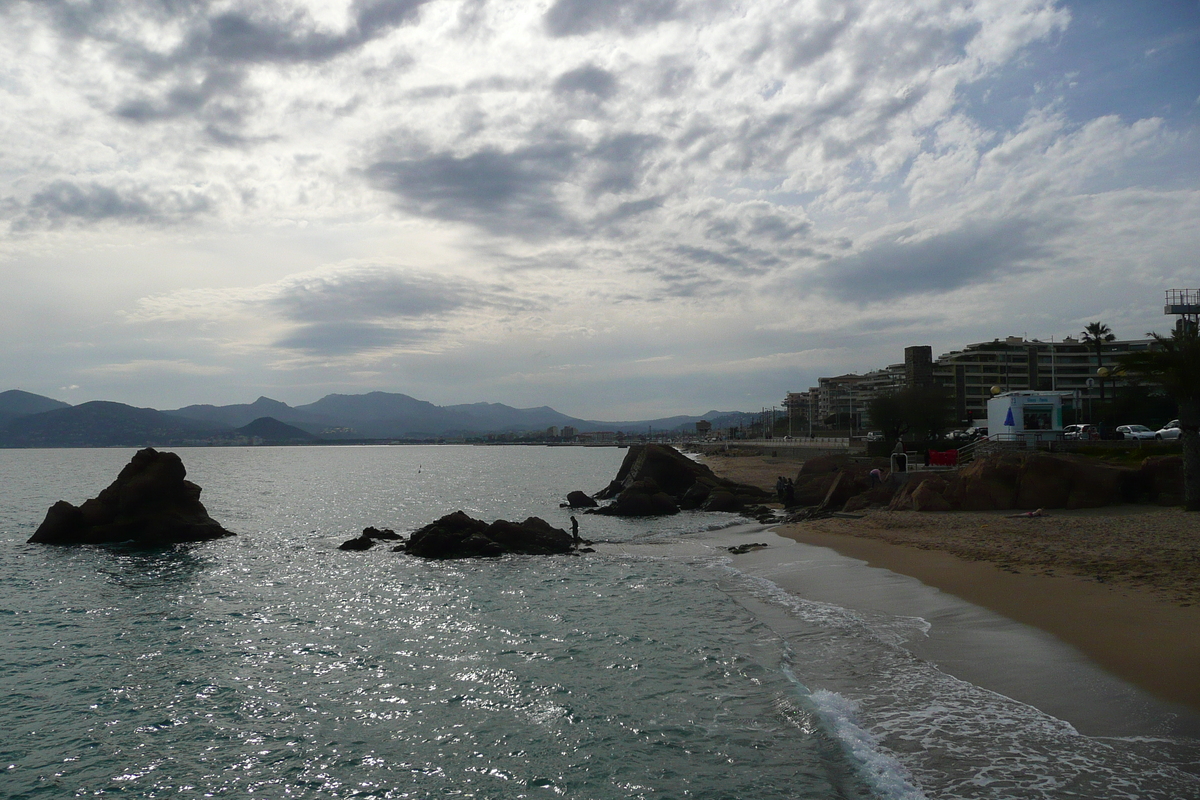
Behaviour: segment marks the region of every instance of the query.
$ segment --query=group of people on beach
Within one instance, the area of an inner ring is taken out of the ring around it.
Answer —
[[[775,487],[777,496],[779,500],[785,507],[789,507],[795,504],[795,487],[792,479],[778,476]]]

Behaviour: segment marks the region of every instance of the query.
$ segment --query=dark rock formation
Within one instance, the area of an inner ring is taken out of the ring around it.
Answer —
[[[1097,462],[1077,455],[1041,452],[1000,452],[977,460],[956,471],[936,474],[916,472],[891,477],[881,485],[869,487],[869,477],[858,474],[871,465],[837,466],[835,456],[813,466],[809,478],[804,475],[816,458],[805,464],[797,481],[797,492],[809,505],[822,502],[816,497],[833,486],[838,473],[850,470],[835,489],[829,508],[840,502],[843,511],[850,512],[874,506],[886,506],[891,510],[946,511],[972,511],[1094,508],[1125,502],[1146,502],[1167,505],[1182,504],[1183,479],[1181,455],[1157,456],[1145,459],[1137,469]],[[842,484],[850,485],[850,497]]]
[[[690,459],[671,447],[656,444],[630,446],[615,479],[604,489],[594,495],[597,500],[613,500],[612,504],[587,512],[619,516],[652,516],[678,513],[679,509],[694,509],[740,511],[769,499],[769,493],[756,487],[739,484],[716,476],[708,467]]]
[[[1182,505],[1184,501],[1183,455],[1150,456],[1144,460],[1139,471],[1141,479],[1139,487],[1145,500],[1162,505]]]
[[[366,527],[358,537],[346,541],[339,546],[338,550],[357,551],[363,551],[371,548],[377,540],[399,540],[403,538],[390,529],[377,529],[373,527]]]
[[[201,541],[234,535],[210,517],[200,501],[201,487],[185,479],[186,470],[178,455],[147,448],[136,453],[114,482],[97,496],[76,507],[65,501],[59,501],[50,508],[44,521],[28,542],[55,544],[85,544],[128,543],[149,547],[170,545],[182,542]]]
[[[743,554],[768,547],[768,544],[764,543],[749,543],[740,545],[727,547],[727,549],[731,554],[738,555]]]
[[[976,461],[953,474],[923,476],[916,472],[901,491],[896,494],[889,507],[894,510],[942,511],[949,510],[977,511],[994,510],[1071,509],[1099,507],[1122,502],[1137,502],[1145,493],[1142,488],[1150,481],[1138,470],[1097,463],[1077,456],[1039,452],[1023,453],[1010,452],[996,454]]]
[[[582,491],[577,490],[570,492],[567,496],[567,505],[571,508],[593,508],[599,505],[594,499]]]
[[[573,551],[572,535],[561,529],[553,527],[540,518],[531,517],[520,523],[498,520],[490,524],[470,517],[460,510],[419,529],[410,536],[405,550],[410,554],[427,558],[444,559],[498,556],[513,553],[538,555],[566,553]]]
[[[887,505],[896,487],[890,486],[884,490],[872,486],[870,475],[872,469],[888,470],[888,460],[880,458],[866,460],[854,458],[848,455],[825,455],[806,460],[797,474],[794,493],[796,506],[818,506],[824,504],[825,508],[831,510],[846,507],[849,503],[852,507],[844,510],[856,510],[875,504]],[[869,497],[850,503],[851,499],[869,493]]]

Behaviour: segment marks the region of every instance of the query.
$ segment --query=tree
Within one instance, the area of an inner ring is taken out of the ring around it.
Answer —
[[[1086,344],[1093,346],[1096,350],[1097,364],[1097,369],[1103,366],[1102,362],[1103,344],[1115,341],[1115,337],[1108,325],[1098,321],[1087,324],[1082,334],[1082,341]],[[1105,399],[1104,379],[1101,378],[1100,386],[1101,390],[1100,399],[1102,403]]]
[[[1200,336],[1194,327],[1180,326],[1170,338],[1154,333],[1147,334],[1155,340],[1150,349],[1121,356],[1116,360],[1130,373],[1161,385],[1178,404],[1183,459],[1185,508],[1189,511],[1200,511]]]
[[[869,402],[867,408],[872,426],[882,430],[887,441],[892,442],[910,433],[922,440],[940,438],[946,431],[953,417],[952,401],[946,391],[940,387],[912,387],[878,395]]]

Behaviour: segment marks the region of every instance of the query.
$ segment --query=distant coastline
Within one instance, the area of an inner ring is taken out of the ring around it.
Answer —
[[[195,405],[164,411],[109,401],[91,401],[75,405],[20,390],[0,391],[0,447],[161,447],[314,444],[367,444],[484,443],[572,444],[609,443],[644,439],[654,435],[693,433],[701,419],[721,428],[747,425],[757,416],[752,413],[711,411],[703,416],[682,415],[649,420],[609,422],[573,418],[547,407],[519,409],[491,402],[442,407],[401,394],[374,392],[358,395],[329,395],[313,403],[294,407],[262,396],[252,403],[225,406]]]

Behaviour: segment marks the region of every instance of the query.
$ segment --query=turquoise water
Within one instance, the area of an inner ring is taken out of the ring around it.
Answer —
[[[693,513],[652,522],[580,516],[583,536],[597,540],[597,554],[430,563],[381,548],[358,554],[335,549],[368,525],[410,530],[457,508],[484,519],[539,516],[567,528],[568,512],[557,505],[570,489],[597,490],[613,476],[625,451],[605,448],[417,447],[179,449],[211,515],[238,537],[160,552],[24,545],[54,500],[82,501],[109,484],[132,450],[0,451],[0,720],[0,797],[74,796],[316,798],[480,797],[651,798],[1200,797],[1200,781],[1186,768],[1199,751],[1191,741],[1158,737],[1091,739],[1037,710],[945,675],[904,646],[927,627],[920,618],[865,615],[796,594],[738,568],[722,545],[765,534],[732,515]]]

